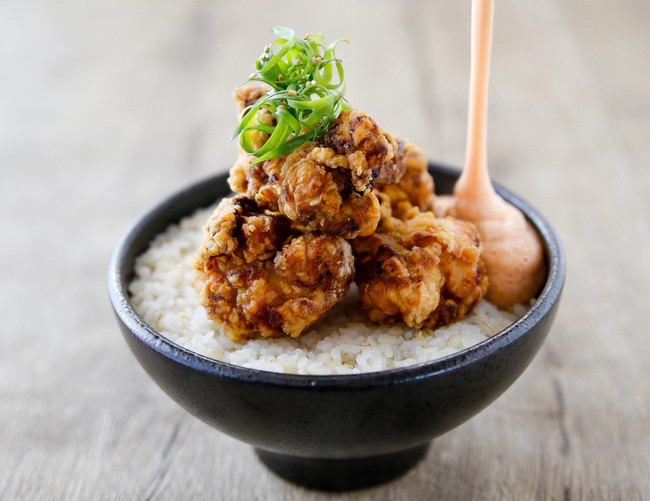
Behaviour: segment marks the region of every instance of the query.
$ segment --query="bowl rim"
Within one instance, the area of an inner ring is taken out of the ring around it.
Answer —
[[[350,390],[398,384],[447,373],[472,364],[492,353],[499,351],[526,335],[530,324],[547,316],[559,299],[564,285],[566,270],[566,257],[558,236],[544,216],[535,208],[520,197],[497,183],[492,182],[497,193],[521,211],[542,238],[548,266],[548,275],[542,291],[531,307],[515,322],[487,339],[455,353],[430,361],[399,368],[356,374],[334,375],[309,375],[280,373],[240,366],[216,360],[192,351],[172,341],[146,323],[131,304],[123,271],[129,249],[138,235],[160,213],[202,186],[206,186],[228,176],[227,172],[213,175],[190,184],[154,205],[134,219],[121,236],[112,253],[108,269],[108,294],[118,320],[140,341],[162,356],[187,367],[216,377],[282,387]],[[428,161],[429,172],[433,170],[444,175],[458,177],[460,169],[434,162]]]

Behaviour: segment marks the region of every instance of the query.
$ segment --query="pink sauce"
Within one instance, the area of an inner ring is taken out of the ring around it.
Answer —
[[[507,307],[527,301],[537,293],[543,283],[546,273],[543,249],[537,234],[520,211],[503,200],[494,190],[490,181],[486,157],[487,97],[493,12],[493,0],[472,0],[472,50],[468,131],[465,167],[454,188],[453,196],[440,198],[436,206],[436,212],[448,214],[474,222],[483,240],[483,257],[487,267],[489,282],[487,298],[499,307]]]

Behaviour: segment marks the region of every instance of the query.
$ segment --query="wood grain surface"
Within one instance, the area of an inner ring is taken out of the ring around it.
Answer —
[[[225,500],[524,499],[650,500],[650,36],[650,3],[646,0],[592,1],[582,0],[499,0],[496,5],[489,116],[489,161],[493,178],[527,199],[547,216],[561,236],[568,258],[568,275],[560,312],[543,349],[526,372],[498,401],[467,423],[435,440],[426,460],[401,479],[377,488],[334,496],[298,488],[274,476],[257,461],[251,448],[207,427],[177,406],[145,375],[121,338],[106,295],[105,276],[110,253],[122,232],[137,215],[173,191],[232,165],[237,148],[226,144],[236,121],[231,92],[249,74],[275,23],[294,27],[297,32],[324,32],[328,41],[345,36],[351,43],[338,49],[345,62],[351,104],[372,114],[384,129],[420,144],[430,158],[456,166],[463,162],[469,73],[469,2],[429,1],[335,1],[323,2],[82,0],[0,2],[0,278],[0,499],[214,499]]]

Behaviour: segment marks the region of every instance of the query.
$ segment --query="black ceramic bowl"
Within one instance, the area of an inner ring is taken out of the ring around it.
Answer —
[[[194,185],[167,199],[139,218],[120,240],[111,259],[108,275],[109,295],[124,337],[138,361],[157,384],[186,410],[224,433],[254,446],[258,456],[270,469],[286,479],[311,488],[331,490],[345,490],[370,486],[395,478],[410,469],[424,456],[432,439],[454,428],[484,409],[510,386],[530,363],[545,339],[557,310],[565,275],[565,258],[556,234],[546,220],[532,207],[505,189],[497,187],[499,194],[521,210],[537,230],[543,242],[548,266],[548,278],[533,307],[514,324],[484,342],[439,360],[410,367],[360,375],[330,376],[287,375],[244,368],[213,360],[192,352],[165,338],[144,322],[131,305],[127,287],[132,278],[135,258],[146,249],[154,236],[200,207],[208,206],[229,193],[226,174],[221,174]],[[429,165],[439,193],[450,193],[459,171],[441,166]]]

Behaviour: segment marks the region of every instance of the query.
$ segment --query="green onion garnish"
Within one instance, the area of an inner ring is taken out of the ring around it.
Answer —
[[[240,121],[233,134],[231,141],[239,136],[240,145],[245,152],[257,157],[255,163],[286,155],[306,142],[314,140],[322,135],[343,110],[350,108],[343,98],[346,88],[341,60],[335,57],[335,49],[341,39],[325,47],[323,34],[308,35],[303,39],[297,39],[293,30],[276,25],[272,31],[279,38],[266,47],[262,55],[256,62],[256,70],[243,85],[253,81],[262,82],[270,86],[270,90],[253,104],[245,108],[240,115]],[[255,151],[251,136],[253,131],[260,131],[270,135],[262,147]],[[273,118],[271,126],[264,123],[259,115],[265,109]]]

